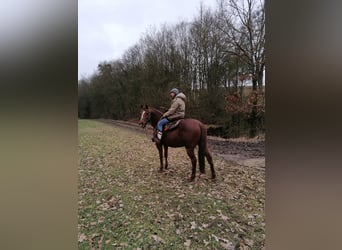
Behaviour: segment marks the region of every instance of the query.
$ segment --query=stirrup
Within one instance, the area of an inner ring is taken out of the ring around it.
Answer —
[[[155,142],[156,144],[160,144],[161,141],[156,137],[153,137],[152,140],[152,142]]]
[[[159,143],[160,141],[160,140],[157,135],[158,135],[159,131],[157,130],[153,133],[153,137],[150,139],[152,139],[152,143],[153,142]]]
[[[162,132],[158,131],[156,136],[160,141],[162,137]]]

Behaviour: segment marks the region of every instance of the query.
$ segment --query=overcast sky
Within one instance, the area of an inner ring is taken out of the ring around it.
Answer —
[[[119,59],[127,49],[138,42],[144,32],[153,26],[158,28],[163,24],[175,24],[181,21],[191,21],[199,14],[200,4],[202,2],[206,6],[214,9],[216,5],[216,0],[78,0],[78,78],[84,77],[88,77],[96,71],[98,65],[100,61]]]

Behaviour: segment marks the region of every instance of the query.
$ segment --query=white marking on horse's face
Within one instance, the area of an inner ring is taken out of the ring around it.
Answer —
[[[143,111],[141,115],[140,122],[142,123],[144,120],[143,121],[146,111]]]

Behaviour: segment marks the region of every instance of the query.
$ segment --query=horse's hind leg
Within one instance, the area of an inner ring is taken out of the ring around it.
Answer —
[[[210,153],[207,149],[205,152],[206,159],[207,159],[210,166],[212,177],[212,179],[215,179],[216,178],[216,174],[214,168],[214,166],[211,154]]]
[[[168,167],[168,146],[164,145],[164,151],[165,165],[165,169],[169,168]]]
[[[194,148],[186,148],[188,156],[190,157],[192,164],[192,173],[190,179],[190,181],[193,181],[195,179],[196,171],[196,162],[197,162],[194,152]]]

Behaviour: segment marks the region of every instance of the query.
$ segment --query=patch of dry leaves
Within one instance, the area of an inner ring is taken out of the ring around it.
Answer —
[[[210,171],[207,166],[207,176],[198,177],[198,173],[195,181],[189,184],[188,179],[191,170],[190,163],[184,148],[169,149],[169,169],[159,173],[159,156],[156,148],[148,136],[133,131],[94,121],[79,120],[79,219],[79,249],[235,249],[264,249],[265,233],[265,218],[264,213],[265,191],[265,180],[264,171],[233,165],[214,155],[214,162],[217,173],[217,181],[209,180]]]

